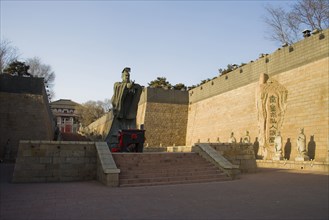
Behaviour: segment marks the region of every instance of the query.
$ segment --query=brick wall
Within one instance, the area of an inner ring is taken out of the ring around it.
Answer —
[[[227,74],[228,80],[223,76],[198,87],[189,92],[189,102],[186,145],[192,145],[198,142],[227,142],[231,132],[233,131],[237,140],[243,137],[247,129],[250,133],[251,140],[253,143],[258,135],[257,113],[256,104],[256,91],[259,75],[264,72],[276,80],[288,90],[287,107],[281,131],[284,142],[283,146],[291,146],[290,160],[294,160],[296,153],[296,140],[298,133],[298,129],[303,127],[307,140],[307,145],[315,148],[315,161],[328,161],[329,125],[328,111],[329,65],[328,53],[329,49],[329,30],[325,30],[323,39],[319,34],[299,42],[289,47],[282,48],[271,54]]]
[[[142,94],[138,109],[137,118],[137,122],[138,128],[142,123],[144,125],[146,140],[145,145],[150,147],[159,146],[185,145],[186,131],[188,108],[188,93],[185,91],[170,90],[146,88]]]
[[[240,143],[234,144],[220,143],[216,144],[211,142],[210,146],[212,147],[222,155],[233,164],[239,166],[239,170],[243,173],[249,173],[256,172],[257,170],[255,154],[254,150],[254,146],[251,144],[238,144]]]
[[[4,158],[4,150],[6,147],[8,139],[10,140],[8,146],[10,149],[10,157],[12,161],[16,156],[19,143],[19,140],[52,140],[54,133],[54,126],[53,119],[51,114],[47,97],[43,87],[43,88],[39,94],[33,90],[34,93],[16,92],[0,91],[0,159]],[[31,82],[34,82],[33,78]]]
[[[47,182],[70,181],[89,180],[96,179],[96,167],[97,161],[96,154],[96,150],[94,142],[66,142],[44,141],[20,141],[19,149],[14,171],[13,182]]]

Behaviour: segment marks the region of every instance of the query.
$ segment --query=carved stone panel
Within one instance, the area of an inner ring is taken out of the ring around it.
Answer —
[[[264,159],[273,155],[274,151],[274,143],[275,137],[277,133],[281,128],[283,123],[285,110],[286,110],[288,92],[286,88],[275,80],[270,78],[266,74],[262,74],[260,77],[259,85],[256,92],[256,100],[258,115],[259,137],[259,141],[261,149],[261,153]]]

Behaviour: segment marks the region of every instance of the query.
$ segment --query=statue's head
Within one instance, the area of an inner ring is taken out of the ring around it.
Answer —
[[[300,133],[303,134],[304,132],[304,128],[300,128]]]
[[[130,73],[131,69],[128,67],[127,67],[123,69],[122,74],[122,82],[130,82]]]

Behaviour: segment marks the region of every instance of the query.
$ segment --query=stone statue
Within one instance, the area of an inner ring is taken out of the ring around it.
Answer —
[[[236,138],[234,136],[234,132],[231,132],[231,135],[228,141],[228,143],[236,143]]]
[[[112,123],[110,127],[109,132],[106,138],[106,142],[111,146],[116,146],[118,142],[118,137],[117,137],[119,130],[126,129],[136,129],[136,119],[138,104],[142,90],[141,86],[130,80],[130,74],[131,68],[127,67],[122,70],[122,81],[114,83],[114,93],[111,100],[112,104]]]
[[[309,160],[309,158],[307,154],[306,147],[306,137],[304,133],[304,129],[302,128],[301,127],[300,132],[297,138],[297,148],[298,156],[294,159],[297,161],[302,161]]]
[[[137,112],[138,104],[142,88],[139,84],[135,84],[134,81],[130,81],[130,68],[126,67],[122,72],[122,82],[116,82],[114,85],[114,93],[112,99],[111,98],[113,115],[118,119],[119,119],[125,129],[136,128],[136,120],[135,122]]]
[[[301,155],[306,152],[306,138],[304,134],[304,129],[302,128],[301,127],[300,132],[297,138],[297,150],[299,155]]]
[[[250,140],[249,131],[246,131],[246,134],[243,139],[243,143],[249,144],[250,142]]]
[[[282,141],[281,132],[279,131],[278,130],[274,141],[275,148],[275,152],[279,152],[282,153]]]
[[[281,160],[283,159],[282,148],[282,141],[281,132],[279,131],[277,131],[274,141],[274,149],[275,153],[273,157],[271,158],[274,160]]]

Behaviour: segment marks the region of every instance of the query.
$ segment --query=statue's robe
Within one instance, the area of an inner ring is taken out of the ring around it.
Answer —
[[[129,83],[122,82],[118,82],[114,84],[114,93],[112,99],[112,122],[111,127],[108,134],[106,138],[106,142],[112,147],[117,145],[118,141],[117,139],[118,131],[124,129],[136,129],[136,120],[138,105],[140,97],[142,91],[142,87],[138,84],[131,84],[131,88],[127,88]]]
[[[114,86],[114,92],[111,102],[112,100],[112,105],[115,112],[115,116],[119,119],[126,119],[130,120],[136,118],[137,112],[138,104],[142,90],[141,86],[137,84],[132,84],[132,88],[128,89],[128,83],[120,83],[116,82]]]

